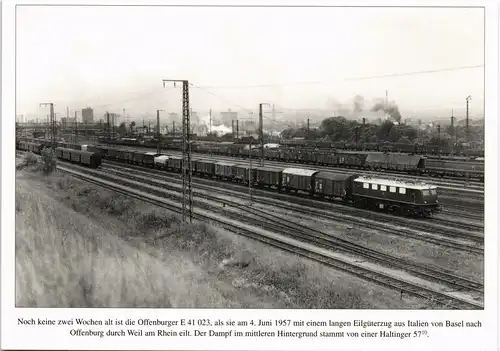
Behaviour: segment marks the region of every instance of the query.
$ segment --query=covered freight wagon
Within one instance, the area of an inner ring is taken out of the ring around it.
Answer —
[[[167,165],[168,169],[172,169],[171,170],[180,172],[182,169],[182,161],[183,161],[182,157],[174,156],[170,156],[167,162]]]
[[[270,168],[266,167],[256,167],[256,182],[259,186],[274,187],[279,189],[281,184],[282,174],[283,169]]]
[[[285,168],[282,173],[282,187],[286,190],[305,191],[312,192],[314,188],[313,177],[319,171],[297,168]]]
[[[247,165],[235,165],[234,168],[234,179],[239,182],[248,183],[249,179],[249,171],[250,167]],[[252,183],[255,181],[256,177],[256,168],[252,168],[250,172],[250,175]]]
[[[215,174],[217,178],[224,179],[232,180],[234,176],[233,167],[236,165],[233,163],[219,162],[215,164]]]
[[[72,153],[80,153],[81,163],[92,168],[97,168],[101,165],[102,161],[100,154],[98,153],[86,151],[79,151],[73,150]]]
[[[133,154],[135,154],[131,151],[123,150],[117,150],[117,153],[116,158],[123,161],[130,162],[133,160]]]
[[[66,148],[62,148],[63,152],[63,154],[62,158],[69,161],[71,160],[71,152],[70,154],[71,149]]]
[[[81,151],[79,150],[71,150],[70,153],[70,159],[73,163],[74,162],[80,163],[81,159]]]
[[[167,164],[169,157],[170,156],[164,155],[160,155],[154,158],[154,166],[158,168],[165,169],[169,166]]]
[[[159,156],[159,154],[155,152],[146,152],[145,154],[144,152],[143,161],[142,159],[143,164],[150,166],[153,166],[155,157]]]
[[[117,149],[104,147],[100,147],[101,151],[101,152],[106,154],[106,158],[113,159],[117,159],[118,157],[118,155],[121,151]]]
[[[215,176],[215,164],[211,161],[201,160],[197,160],[196,163],[196,172],[201,175],[208,176],[210,177]]]
[[[352,185],[353,179],[357,177],[357,175],[349,174],[341,174],[324,171],[319,171],[314,177],[314,185],[315,193],[321,196],[324,196],[332,198],[339,198],[348,199],[348,198],[352,192]]]
[[[139,151],[137,151],[132,153],[132,157],[131,161],[138,164],[142,164],[143,162],[144,157],[144,153]]]
[[[417,171],[422,165],[422,157],[418,155],[411,155],[392,153],[373,153],[368,155],[365,162],[365,166],[370,167],[374,169],[395,170],[404,171]]]

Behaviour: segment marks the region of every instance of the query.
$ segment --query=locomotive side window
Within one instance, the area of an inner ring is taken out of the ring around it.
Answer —
[[[378,190],[378,185],[376,184],[372,184],[372,190]]]
[[[432,195],[437,195],[437,190],[435,189],[431,189],[430,191]]]
[[[390,188],[390,192],[395,193],[396,193],[396,187],[391,186]]]
[[[387,191],[387,186],[383,185],[381,185],[380,188],[381,191]]]
[[[406,188],[399,188],[399,193],[402,194],[406,194]]]
[[[369,183],[363,183],[363,188],[368,189],[369,189]]]
[[[429,190],[423,190],[422,193],[423,196],[428,196],[430,194]]]

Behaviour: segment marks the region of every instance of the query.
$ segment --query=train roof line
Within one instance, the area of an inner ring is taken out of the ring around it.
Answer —
[[[428,184],[421,182],[417,182],[409,180],[408,181],[404,180],[392,179],[377,178],[366,176],[362,176],[354,179],[355,182],[359,182],[389,186],[405,187],[406,188],[420,190],[432,189],[436,189],[438,186]]]

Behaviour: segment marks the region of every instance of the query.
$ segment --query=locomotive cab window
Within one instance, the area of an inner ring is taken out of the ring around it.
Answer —
[[[429,196],[430,195],[430,191],[428,190],[422,190],[422,195],[425,196]]]
[[[381,191],[387,191],[387,186],[383,185],[381,185],[380,188]]]
[[[378,190],[378,185],[376,184],[372,184],[371,188],[373,189],[371,190]]]
[[[399,193],[402,194],[406,194],[406,188],[399,188]]]
[[[431,189],[430,191],[431,195],[437,195],[437,190],[435,189]]]
[[[395,193],[396,193],[396,187],[391,186],[390,188],[390,192]]]
[[[363,183],[363,188],[368,189],[369,189],[369,183]]]

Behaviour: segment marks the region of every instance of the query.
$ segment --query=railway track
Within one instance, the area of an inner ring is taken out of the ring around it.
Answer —
[[[362,278],[421,298],[428,299],[445,306],[456,309],[483,309],[483,303],[481,302],[483,289],[482,284],[449,273],[443,270],[432,270],[427,267],[412,267],[410,262],[379,253],[369,249],[344,243],[343,247],[347,252],[362,255],[373,260],[406,268],[399,268],[405,271],[411,270],[414,275],[397,276],[397,270],[389,268],[381,270],[368,262],[360,262],[355,259],[331,250],[332,247],[338,248],[342,242],[331,243],[331,237],[326,238],[317,233],[294,224],[276,221],[274,216],[255,210],[245,218],[249,223],[241,223],[242,211],[232,204],[232,212],[226,207],[222,208],[204,199],[205,207],[198,202],[193,211],[194,219],[211,222],[237,233],[259,240],[280,248],[315,260],[337,269],[353,274]],[[69,173],[78,178],[165,208],[177,212],[181,211],[180,201],[173,201],[165,198],[165,190],[160,188],[154,188],[143,183],[129,180],[76,166],[66,165],[58,165],[58,169]],[[328,240],[329,249],[303,242],[304,234],[315,235],[317,239],[314,243],[324,246]],[[457,290],[451,292],[447,289],[451,286]],[[213,212],[204,211],[207,205]],[[429,280],[437,281],[441,284],[430,283]],[[427,280],[422,280],[422,274],[426,275]]]
[[[355,168],[329,166],[324,166],[313,164],[286,162],[271,160],[265,160],[265,165],[274,168],[283,168],[287,167],[323,170],[341,174],[358,172],[363,174],[380,176],[382,174],[387,177],[397,177],[398,179],[415,181],[416,180],[425,182],[430,180],[434,184],[438,185],[441,189],[456,190],[480,194],[484,194],[484,183],[480,182],[461,180],[453,181],[446,179],[447,180],[425,176],[411,176],[399,173],[383,172],[355,169]],[[248,158],[220,155],[214,155],[203,153],[192,153],[192,158],[197,159],[205,159],[215,161],[227,161],[242,164],[248,164]],[[156,149],[124,146],[120,145],[119,149],[138,150],[145,150],[156,151]],[[180,156],[182,154],[180,151],[172,150],[162,150],[168,154]],[[254,159],[254,164],[258,163],[259,159]],[[117,145],[108,144],[111,147]]]
[[[483,228],[484,226],[484,207],[482,207],[475,211],[470,210],[472,209],[465,209],[457,205],[448,204],[443,212],[445,214],[447,214],[458,218],[462,218],[466,220],[471,220],[482,221],[483,223]]]
[[[457,223],[435,218],[432,224],[428,223],[424,220],[400,217],[346,206],[342,204],[301,197],[294,195],[279,193],[270,189],[253,189],[263,196],[259,197],[259,202],[271,206],[285,207],[299,213],[303,213],[315,218],[334,219],[367,228],[379,230],[398,236],[404,236],[460,250],[481,254],[485,251],[481,245],[484,241],[484,234],[471,232],[471,230],[485,231],[481,228],[472,226],[462,222]],[[143,181],[150,181],[152,173],[158,179],[181,184],[180,175],[159,170],[112,161],[105,161],[102,167],[123,176],[131,176],[132,170],[143,177]],[[193,183],[197,188],[226,195],[248,201],[247,186],[230,182],[222,182],[206,178],[194,178]],[[456,241],[457,237],[465,240]],[[274,199],[269,199],[270,194]],[[413,228],[407,228],[410,224]],[[278,199],[283,201],[278,203]]]

